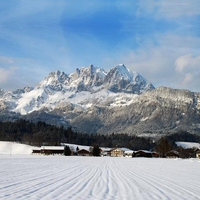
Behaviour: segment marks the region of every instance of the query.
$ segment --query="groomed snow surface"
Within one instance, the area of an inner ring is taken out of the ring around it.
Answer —
[[[86,200],[135,200],[168,199],[177,200],[175,199],[187,200],[200,199],[200,159],[182,159],[126,158],[98,157],[59,156],[13,155],[0,155],[1,170],[0,183],[0,199],[6,200],[7,199],[26,199],[43,200],[49,199]]]

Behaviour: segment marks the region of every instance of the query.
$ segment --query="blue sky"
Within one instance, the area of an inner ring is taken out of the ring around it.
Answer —
[[[0,88],[12,90],[29,86],[34,86],[51,72],[58,70],[63,71],[67,74],[73,72],[77,68],[86,67],[91,64],[108,70],[118,64],[123,63],[130,69],[139,73],[151,82],[157,87],[164,86],[175,88],[187,89],[200,92],[200,0],[194,0],[122,0],[111,1],[107,0],[68,0],[33,0],[9,0],[11,1],[0,0]]]

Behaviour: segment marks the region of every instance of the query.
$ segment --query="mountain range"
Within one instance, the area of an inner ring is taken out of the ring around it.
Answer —
[[[3,121],[9,120],[24,119],[32,121],[42,121],[59,126],[62,125],[66,127],[70,126],[76,131],[88,133],[102,133],[106,134],[117,133],[124,133],[141,135],[148,134],[158,134],[171,132],[179,130],[185,130],[197,133],[200,129],[200,93],[196,93],[185,90],[181,90],[164,87],[155,88],[152,83],[148,81],[139,74],[130,70],[122,64],[114,67],[107,72],[103,68],[98,68],[92,65],[86,68],[76,69],[74,73],[68,74],[58,71],[52,72],[43,80],[34,87],[27,87],[13,91],[8,91],[0,90],[0,120]]]

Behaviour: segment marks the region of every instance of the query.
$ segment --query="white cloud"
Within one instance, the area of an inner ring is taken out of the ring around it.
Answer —
[[[13,58],[2,56],[0,56],[0,64],[13,64],[14,62]]]
[[[33,60],[34,59],[14,58],[10,57],[0,56],[0,88],[8,90],[13,90],[23,88],[26,86],[34,86],[46,76],[47,76],[50,71],[46,68],[45,67],[38,64],[37,61]]]
[[[0,67],[0,84],[3,84],[10,80],[10,79],[13,75],[16,69],[17,68],[13,68],[5,69]]]
[[[177,72],[182,73],[190,71],[196,72],[194,71],[198,72],[200,67],[200,55],[196,57],[194,57],[190,54],[186,55],[180,56],[176,59],[174,66],[175,64],[175,68]]]
[[[14,59],[12,57],[0,56],[0,84],[4,83],[13,75],[17,68],[14,64]]]
[[[176,61],[175,62],[175,70],[180,73],[184,71],[185,68],[187,68],[191,61],[191,55],[186,55],[178,57]]]
[[[167,0],[158,0],[160,1],[153,0],[155,1],[149,0],[141,0],[139,1],[139,5],[138,14],[140,15],[145,13],[150,14],[152,14],[158,18],[162,17],[165,18],[176,18],[184,16],[184,17],[187,16],[199,15],[200,13],[200,8],[199,10],[200,5],[200,1],[198,0],[175,0],[171,1]]]
[[[200,79],[199,80],[200,68],[200,55],[195,57],[190,54],[186,54],[186,55],[179,56],[175,61],[174,65],[177,73],[177,77],[178,76],[183,80],[180,80],[180,86],[185,88],[194,90],[195,91],[199,91]]]
[[[173,61],[175,58],[175,56],[169,49],[160,47],[155,47],[151,46],[151,47],[144,48],[136,51],[131,51],[128,55],[124,57],[123,62],[129,68],[134,71],[138,72],[147,79],[151,82],[157,87],[158,86],[164,86],[168,84],[168,85],[173,81],[170,79],[174,78],[170,75],[173,73]]]
[[[193,80],[193,74],[189,73],[188,73],[186,74],[185,75],[185,76],[183,80],[182,79],[182,84],[185,85],[190,84]]]
[[[157,87],[162,86],[166,86],[174,88],[184,89],[188,89],[192,91],[199,91],[200,80],[198,76],[199,76],[200,72],[200,61],[199,48],[196,47],[200,45],[200,38],[185,37],[181,37],[176,35],[166,35],[164,36],[160,36],[157,40],[160,45],[156,46],[148,41],[148,39],[136,50],[129,50],[125,53],[121,51],[121,57],[120,55],[116,62],[123,62],[127,67],[140,73],[143,77],[147,79],[151,82]]]

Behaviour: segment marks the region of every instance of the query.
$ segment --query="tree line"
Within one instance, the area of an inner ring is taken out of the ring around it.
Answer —
[[[172,134],[166,134],[165,140],[161,140],[156,141],[150,138],[143,137],[139,137],[134,135],[129,135],[124,133],[118,134],[114,133],[110,135],[102,134],[90,134],[82,133],[74,131],[71,127],[67,128],[54,126],[41,121],[35,123],[21,119],[14,122],[0,122],[0,141],[14,141],[23,143],[35,146],[50,145],[59,145],[62,143],[69,143],[82,145],[93,146],[97,144],[104,147],[126,147],[135,150],[145,149],[146,150],[156,150],[162,151],[166,146],[165,151],[178,148],[175,143],[175,141],[196,142],[200,142],[200,135],[191,134],[185,131],[180,131],[176,133]],[[184,151],[183,149],[179,149],[180,151]]]
[[[131,136],[127,134],[114,134],[109,135],[99,134],[89,134],[73,131],[71,127],[65,129],[63,126],[59,127],[45,123],[40,121],[36,123],[20,119],[14,122],[0,122],[0,141],[14,141],[23,143],[35,146],[50,145],[59,145],[62,143],[70,143],[91,146],[98,144],[99,146],[112,147],[126,147],[132,149],[151,149],[154,145],[152,140],[148,138],[139,137],[135,136]]]

